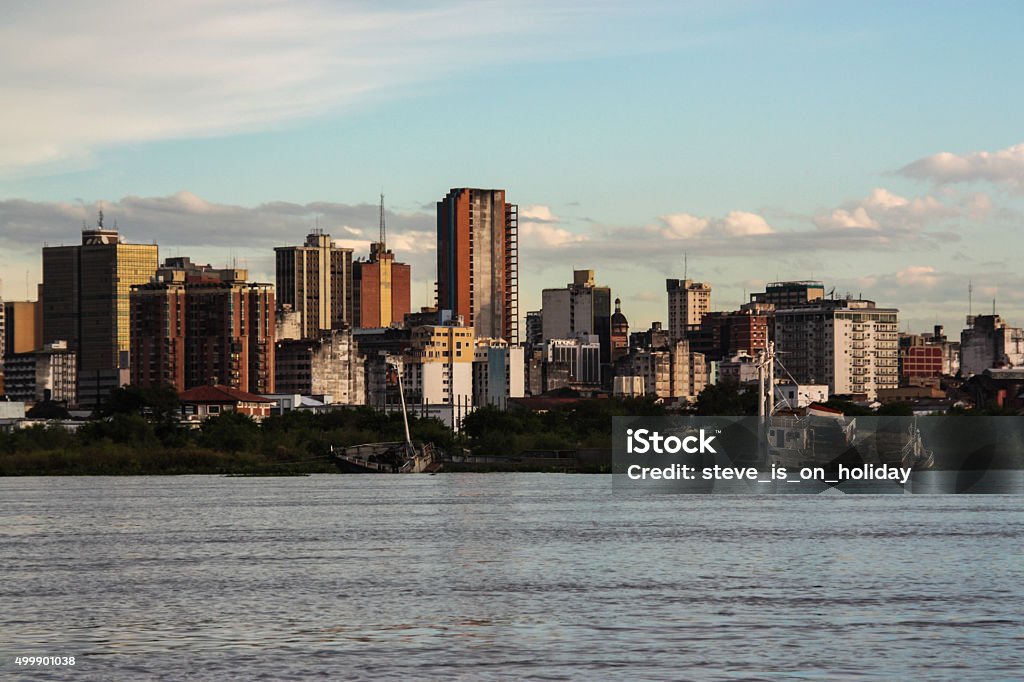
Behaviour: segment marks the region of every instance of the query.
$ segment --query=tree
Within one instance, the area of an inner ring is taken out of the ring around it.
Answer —
[[[696,404],[696,414],[700,416],[747,416],[758,415],[757,391],[749,390],[741,391],[737,384],[730,382],[716,384],[709,384],[698,396]]]

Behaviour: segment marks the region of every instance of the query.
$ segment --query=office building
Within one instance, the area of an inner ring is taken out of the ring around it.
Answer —
[[[457,318],[450,324],[417,327],[411,331],[411,346],[402,359],[405,399],[409,403],[457,405],[467,413],[473,407],[473,362],[475,357],[474,330]]]
[[[848,299],[820,299],[809,305],[777,310],[775,314],[775,341],[779,359],[794,381],[801,384],[827,384],[831,395],[862,395],[874,400],[879,389],[898,388],[899,379],[898,310],[877,307],[873,301]]]
[[[477,338],[502,338],[513,344],[518,344],[518,206],[506,202],[505,190],[456,188],[437,204],[437,303],[439,308],[451,310],[472,328]]]
[[[574,270],[573,281],[564,288],[542,290],[542,341],[546,342],[552,339],[570,339],[580,334],[597,336],[600,346],[600,363],[611,363],[611,292],[609,287],[595,285],[594,270]]]
[[[578,333],[574,337],[561,339],[557,338],[548,339],[545,344],[545,362],[555,366],[563,365],[567,367],[569,384],[573,386],[588,387],[598,387],[601,383],[601,348],[598,336],[591,334]]]
[[[152,282],[134,287],[131,295],[132,383],[144,387],[171,385],[181,392],[196,386],[218,384],[253,393],[274,393],[274,361],[275,297],[272,285],[243,281],[247,271],[235,269],[215,270],[206,266],[177,268],[169,262]]]
[[[102,211],[96,228],[83,231],[81,246],[43,247],[43,281],[41,289],[43,344],[66,340],[69,349],[76,351],[78,366],[78,403],[84,407],[94,407],[112,391],[127,382],[130,351],[130,295],[132,286],[148,283],[157,271],[158,247],[154,244],[129,244],[122,239],[117,230],[104,227]]]
[[[335,246],[327,233],[315,232],[308,235],[303,246],[275,247],[277,297],[278,305],[287,305],[302,316],[303,338],[316,338],[322,330],[340,329],[354,323],[353,304],[352,249]]]
[[[708,383],[708,366],[703,355],[691,351],[688,342],[684,341],[671,342],[667,348],[636,347],[616,363],[616,380],[614,384],[621,395],[637,396],[637,388],[642,380],[643,395],[671,401],[693,402]]]
[[[666,289],[668,296],[668,329],[671,341],[678,341],[686,338],[687,331],[700,325],[702,317],[711,310],[711,287],[709,283],[697,282],[690,279],[666,279]]]
[[[357,260],[353,265],[353,313],[356,327],[366,328],[387,327],[395,323],[401,323],[410,310],[411,303],[411,267],[407,264],[395,261],[394,253],[386,247],[386,230],[382,194],[380,212],[379,241],[371,243],[369,260]]]
[[[74,351],[68,349],[66,342],[59,341],[47,344],[41,349],[28,352],[22,352],[6,356],[5,369],[6,395],[11,400],[32,403],[43,401],[51,401],[61,402],[70,407],[77,405],[77,361]]]

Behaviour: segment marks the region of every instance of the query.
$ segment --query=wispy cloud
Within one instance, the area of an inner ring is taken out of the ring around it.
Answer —
[[[266,0],[188,0],[158,4],[108,0],[79,4],[43,0],[6,6],[0,32],[0,89],[4,94],[4,124],[0,128],[0,173],[59,169],[70,163],[84,163],[98,149],[108,145],[251,131],[362,104],[368,97],[484,65],[621,48],[602,45],[588,31],[617,9],[609,3],[475,2],[452,0],[428,3],[374,3]]]

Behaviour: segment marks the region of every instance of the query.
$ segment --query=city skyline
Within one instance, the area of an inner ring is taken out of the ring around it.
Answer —
[[[164,10],[159,22],[117,3],[99,3],[86,15],[37,5],[16,10],[4,28],[5,91],[11,92],[10,125],[0,138],[0,295],[9,300],[35,298],[42,244],[76,244],[83,219],[92,225],[98,208],[133,243],[159,242],[162,257],[184,255],[216,264],[244,263],[258,281],[273,281],[273,247],[298,242],[316,226],[364,256],[375,237],[380,189],[387,195],[389,247],[412,268],[412,308],[433,302],[435,203],[450,187],[503,187],[520,207],[520,317],[539,307],[542,288],[562,286],[574,269],[594,269],[599,284],[610,286],[634,329],[667,319],[664,279],[687,277],[712,284],[712,310],[731,310],[770,280],[812,279],[901,310],[901,329],[962,328],[972,281],[975,313],[996,311],[1011,323],[1024,321],[1024,277],[1014,265],[1015,230],[1024,218],[1024,146],[1019,128],[1024,96],[1012,87],[1015,26],[1024,13],[1015,3],[991,3],[983,13],[948,3],[926,15],[917,5],[685,4],[644,3],[627,11],[613,5],[449,4],[372,11],[352,5],[258,3],[246,9],[214,2]]]

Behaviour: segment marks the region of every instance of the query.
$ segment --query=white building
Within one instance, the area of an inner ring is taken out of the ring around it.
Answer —
[[[806,407],[813,403],[824,403],[829,399],[828,386],[824,385],[801,385],[789,383],[775,385],[775,398],[777,407],[796,409]]]
[[[690,279],[666,279],[666,288],[668,295],[668,328],[670,339],[674,341],[685,339],[687,327],[701,324],[702,316],[711,311],[711,287],[709,283],[697,282]]]
[[[563,363],[569,368],[569,380],[571,384],[599,385],[601,381],[601,346],[597,336],[589,334],[579,334],[572,338],[558,338],[548,339],[545,344],[545,362],[550,363]]]
[[[878,308],[872,300],[836,300],[826,299],[804,307],[777,310],[775,314],[775,342],[779,360],[799,384],[827,384],[830,395],[863,394],[870,399],[876,398],[878,389],[898,388],[899,379],[898,309]]]

